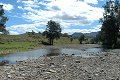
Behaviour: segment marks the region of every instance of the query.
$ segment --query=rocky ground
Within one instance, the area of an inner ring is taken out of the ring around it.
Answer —
[[[79,56],[69,55],[63,55],[46,57],[41,57],[37,59],[29,60],[22,61],[17,63],[17,64],[10,65],[0,66],[0,80],[120,80],[120,53],[118,52],[104,52],[103,54],[88,58],[83,58]]]
[[[108,52],[103,52],[99,54],[101,55],[94,55],[94,57],[83,58],[83,57],[72,55],[63,54],[56,56],[50,56],[48,57],[44,56],[40,57],[37,59],[21,61],[16,63],[17,64],[7,65],[9,64],[2,66],[0,64],[0,80],[120,80],[120,49],[115,49],[117,50],[112,50]],[[99,47],[99,45],[76,45],[72,44],[72,45],[53,46],[43,46],[43,48],[53,48],[51,49],[60,48],[73,48],[82,49],[94,47]]]
[[[84,49],[89,48],[93,48],[97,47],[95,48],[100,47],[100,45],[96,44],[64,44],[62,45],[49,46],[45,46],[45,45],[40,48],[66,48],[79,49]]]

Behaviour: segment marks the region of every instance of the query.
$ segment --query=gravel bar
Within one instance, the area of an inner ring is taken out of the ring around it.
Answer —
[[[21,61],[17,62],[16,64],[0,66],[0,80],[120,80],[120,53],[111,52],[104,52],[104,53],[100,55],[96,55],[95,57],[83,58],[79,56],[69,55],[65,55],[53,56],[45,57],[47,56],[40,57],[37,59]]]

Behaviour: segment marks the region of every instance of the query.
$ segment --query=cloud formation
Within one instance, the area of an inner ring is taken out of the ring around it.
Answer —
[[[43,29],[38,29],[41,28],[39,27],[40,24],[36,23],[35,24],[21,24],[21,25],[14,25],[10,27],[7,27],[7,30],[9,30],[10,31],[10,34],[21,34],[22,33],[35,31],[34,32],[43,32],[44,31]],[[39,27],[39,28],[38,27]]]
[[[0,5],[3,5],[3,9],[7,11],[9,11],[13,9],[14,9],[13,5],[10,4],[0,3]]]
[[[98,1],[96,0],[84,0],[84,2],[94,4],[98,4]]]
[[[94,21],[92,20],[97,20],[102,17],[103,10],[102,8],[94,7],[86,3],[90,3],[90,2],[94,4],[96,3],[97,5],[97,0],[91,0],[93,1],[89,0],[80,1],[76,0],[45,0],[44,2],[40,1],[42,2],[35,3],[34,1],[20,1],[24,4],[23,7],[19,6],[18,8],[29,12],[26,12],[22,15],[24,15],[24,18],[29,19],[29,17],[33,16],[34,14],[33,20],[31,19],[29,20],[34,21],[34,17],[38,17],[39,15],[41,21],[41,17],[46,19],[54,19],[61,20],[65,20],[67,19],[62,17],[67,16],[68,19],[68,16],[71,17],[70,21],[71,19],[75,20],[75,17],[79,18],[83,17],[87,20]],[[46,3],[45,1],[50,1]],[[26,13],[27,15],[25,16],[24,14]],[[39,7],[43,6],[42,7],[42,8]],[[32,14],[29,13],[32,12]],[[45,10],[42,10],[43,9]]]
[[[36,29],[35,25],[36,26],[46,26],[47,21],[52,20],[59,22],[61,25],[62,29],[64,29],[63,32],[69,31],[69,28],[74,26],[83,26],[90,25],[97,20],[98,20],[102,17],[103,13],[103,8],[100,8],[96,6],[96,7],[94,6],[98,4],[98,0],[28,0],[30,1],[24,0],[19,0],[16,2],[23,4],[18,6],[18,9],[23,11],[23,13],[21,13],[21,16],[25,21],[30,22],[31,22],[31,25],[35,27],[31,27],[31,29],[34,29],[36,31],[41,28],[39,27]],[[81,32],[85,31],[86,32],[90,32],[90,30],[93,31],[91,28],[89,31],[85,29],[82,30],[76,29],[71,30],[74,32],[75,30],[80,32],[81,30]],[[15,30],[15,26],[16,27],[20,26],[27,27],[27,24],[23,24],[19,25],[14,25],[12,26],[9,28],[13,28],[13,26],[14,26],[14,30]],[[27,28],[23,28],[28,30],[30,30]],[[21,29],[22,31],[22,28],[19,28],[19,30]],[[25,31],[24,29],[23,31]]]
[[[77,32],[86,33],[95,32],[100,31],[101,25],[97,25],[97,26],[92,27],[94,28],[86,29],[68,29],[70,28],[66,29],[63,29],[63,33],[67,33],[66,32],[70,34]]]

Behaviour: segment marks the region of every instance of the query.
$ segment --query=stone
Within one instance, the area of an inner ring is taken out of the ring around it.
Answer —
[[[8,75],[8,78],[12,78],[12,76],[10,75]]]
[[[49,72],[56,73],[56,71],[52,69],[50,69]]]
[[[7,60],[2,60],[4,61],[0,62],[0,66],[3,66],[9,63],[9,61]]]
[[[80,63],[80,61],[79,60],[75,60],[75,63]]]

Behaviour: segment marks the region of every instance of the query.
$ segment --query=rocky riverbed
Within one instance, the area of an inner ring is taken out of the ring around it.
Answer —
[[[96,55],[95,57],[83,58],[79,56],[69,55],[64,55],[66,54],[56,56],[52,56],[46,57],[47,56],[41,57],[40,57],[37,59],[21,61],[22,62],[17,62],[16,64],[10,65],[0,66],[0,80],[120,80],[120,53],[118,52],[104,52],[104,53],[100,55]]]

